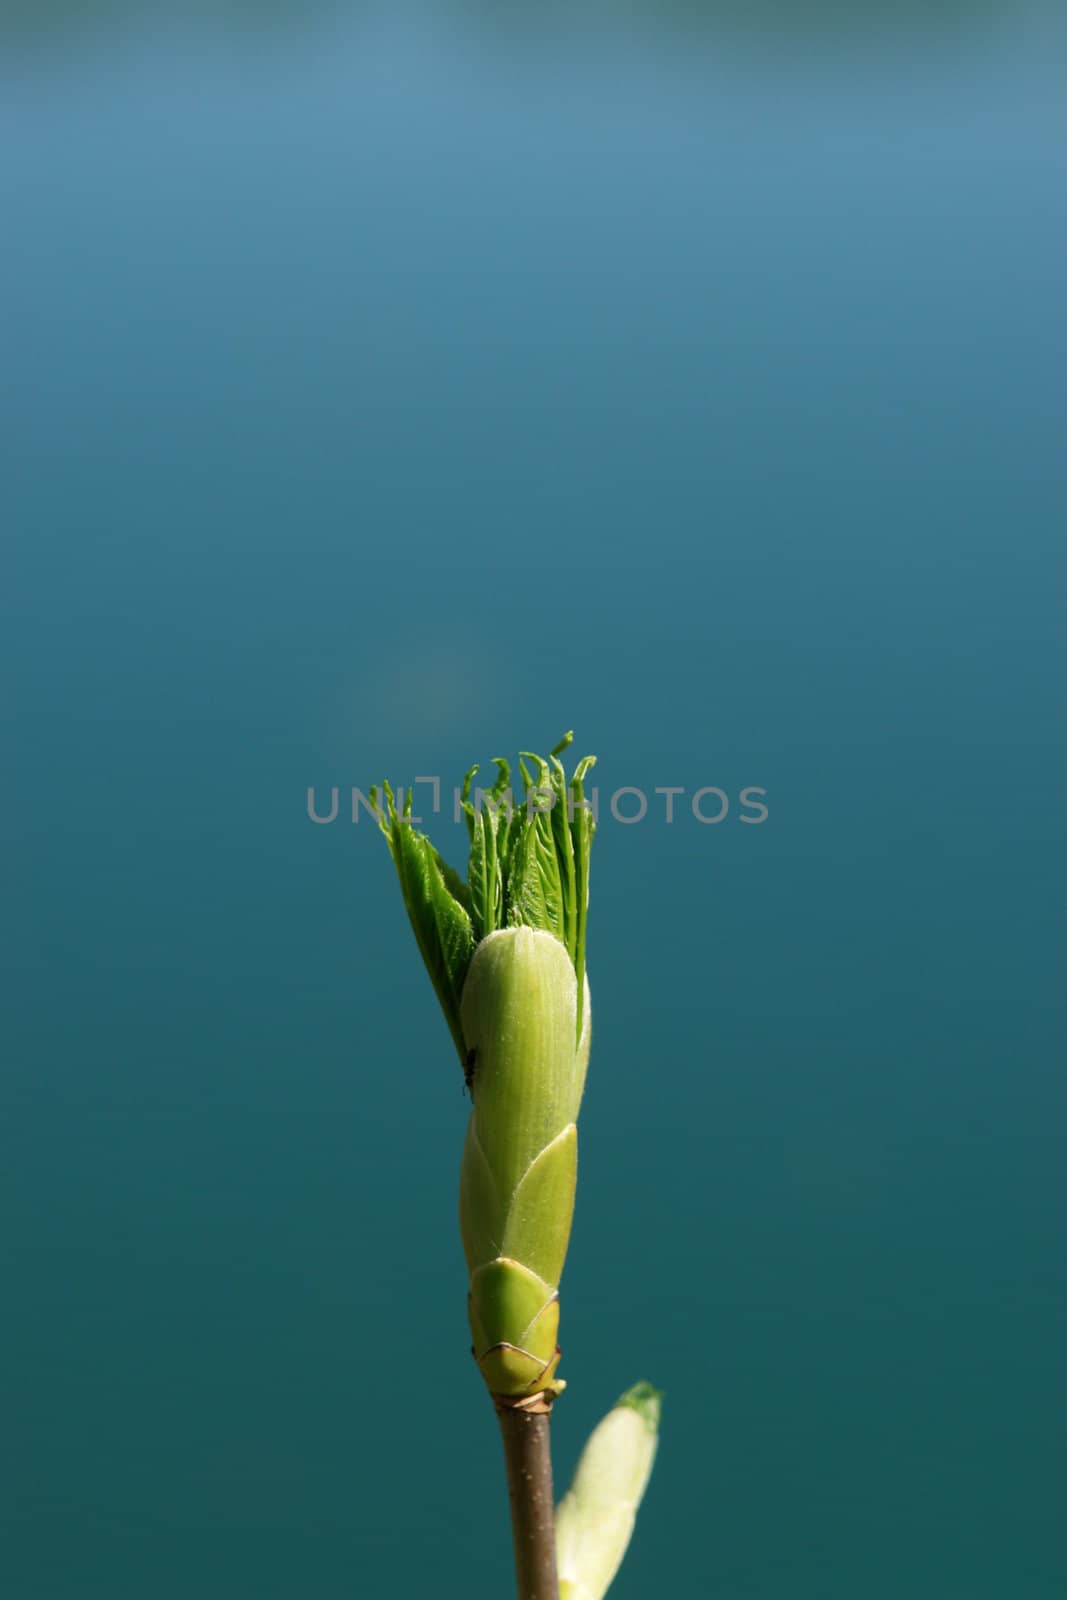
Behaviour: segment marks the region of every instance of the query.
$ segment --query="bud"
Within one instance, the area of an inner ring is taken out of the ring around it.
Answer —
[[[594,1430],[586,1443],[570,1489],[556,1510],[556,1534],[560,1600],[602,1600],[621,1565],[633,1531],[636,1514],[651,1473],[657,1447],[662,1395],[648,1383],[638,1383],[625,1393]]]
[[[569,733],[546,760],[525,752],[519,763],[527,795],[551,796],[551,805],[510,807],[510,765],[498,758],[495,785],[469,798],[477,767],[468,772],[459,796],[471,843],[465,883],[410,823],[412,797],[385,789],[381,823],[396,867],[413,931],[461,1059],[473,1106],[461,1167],[460,1220],[470,1279],[468,1309],[476,1359],[492,1394],[514,1400],[558,1391],[558,1290],[573,1217],[577,1151],[576,1121],[590,1051],[590,1007],[585,958],[590,850],[596,822],[584,802],[582,780],[594,762],[587,756],[568,781],[557,755],[572,742]]]
[[[470,1278],[469,1312],[475,1357],[492,1393],[512,1397],[563,1387],[554,1377],[557,1364],[558,1290],[573,1217],[577,1155],[577,1117],[589,1054],[590,1006],[587,982],[581,1038],[576,1040],[577,977],[565,947],[551,934],[522,926],[490,934],[476,949],[462,996],[461,1025],[469,1053],[473,1105],[461,1167],[460,1224]]]

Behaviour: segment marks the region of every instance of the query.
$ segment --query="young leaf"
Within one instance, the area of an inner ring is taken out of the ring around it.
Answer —
[[[472,790],[479,766],[469,768],[459,796],[470,844],[466,884],[440,857],[428,839],[411,825],[411,790],[395,799],[389,785],[384,785],[385,809],[378,816],[397,870],[409,918],[462,1062],[468,1064],[459,1018],[459,998],[475,946],[493,932],[520,925],[551,934],[566,948],[578,980],[577,1038],[582,1035],[590,847],[594,830],[590,810],[574,802],[582,800],[581,780],[596,759],[590,756],[579,762],[569,786],[559,756],[573,741],[569,731],[550,753],[549,760],[525,751],[519,764],[526,790],[521,805],[513,805],[508,761],[495,757],[496,777],[489,791]],[[378,789],[369,791],[377,808]]]
[[[412,794],[401,795],[402,809],[398,810],[391,788],[384,784],[385,812],[379,811],[379,821],[396,868],[407,913],[423,960],[435,989],[462,1063],[467,1061],[459,1015],[460,996],[476,943],[467,889],[438,854],[428,839],[411,825]],[[377,806],[377,790],[371,789],[371,801]]]

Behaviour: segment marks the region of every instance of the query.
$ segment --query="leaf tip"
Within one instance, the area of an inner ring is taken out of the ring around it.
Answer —
[[[642,1418],[651,1433],[658,1433],[662,1410],[663,1392],[657,1389],[649,1382],[642,1380],[631,1386],[617,1401],[617,1406],[632,1409]]]

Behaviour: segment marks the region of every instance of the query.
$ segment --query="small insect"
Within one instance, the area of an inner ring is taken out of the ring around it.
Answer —
[[[466,1091],[473,1101],[473,1088],[476,1066],[476,1060],[477,1052],[476,1047],[472,1047],[467,1054],[464,1067],[464,1079]]]

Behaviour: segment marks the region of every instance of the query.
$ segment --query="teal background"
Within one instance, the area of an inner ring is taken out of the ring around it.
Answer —
[[[0,1582],[9,1600],[304,1600],[381,1594],[499,1599],[510,1592],[509,1539],[495,1425],[468,1353],[455,1191],[466,1105],[448,1037],[414,950],[383,844],[366,824],[311,825],[305,792],[440,774],[576,730],[602,785],[766,786],[767,824],[604,820],[594,849],[590,960],[595,1020],[576,1229],[563,1290],[564,1397],[554,1423],[561,1484],[595,1418],[639,1376],[667,1390],[662,1455],[616,1595],[758,1600],[1053,1600],[1066,1594],[1063,909],[1065,34],[1043,8],[994,5],[694,8],[187,9],[0,11],[4,835],[3,1268]],[[458,858],[461,830],[439,818],[441,846]]]

